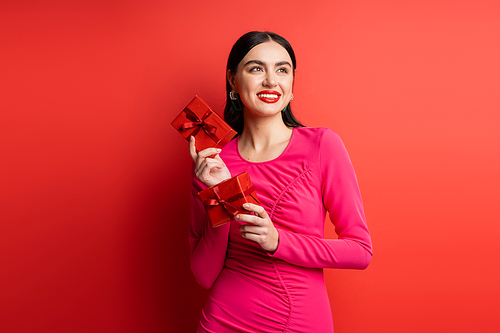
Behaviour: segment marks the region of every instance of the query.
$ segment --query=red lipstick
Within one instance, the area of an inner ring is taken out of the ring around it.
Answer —
[[[257,93],[257,97],[262,101],[268,103],[275,103],[280,100],[281,95],[279,92],[275,91],[268,90],[264,90]]]

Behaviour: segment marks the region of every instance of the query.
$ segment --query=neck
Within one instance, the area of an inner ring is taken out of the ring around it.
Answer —
[[[245,114],[244,128],[239,140],[239,146],[240,152],[246,159],[254,161],[262,161],[274,159],[281,154],[286,147],[292,135],[292,129],[286,126],[283,122],[281,114],[271,117],[255,117]]]
[[[273,117],[252,117],[245,113],[244,128],[239,141],[251,142],[253,147],[256,148],[283,141],[283,138],[289,138],[291,131],[283,122],[281,114],[278,114]]]

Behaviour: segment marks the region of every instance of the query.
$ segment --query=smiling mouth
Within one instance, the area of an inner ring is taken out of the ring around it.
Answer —
[[[263,98],[273,99],[277,99],[281,96],[280,95],[274,94],[257,94],[258,97]]]
[[[279,101],[281,96],[281,95],[279,92],[275,91],[260,91],[256,96],[262,101],[266,103],[275,103]]]

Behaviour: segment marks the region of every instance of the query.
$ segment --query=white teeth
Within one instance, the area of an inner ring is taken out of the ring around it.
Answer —
[[[279,98],[279,95],[273,94],[259,94],[257,95],[258,97],[269,98],[274,99]]]

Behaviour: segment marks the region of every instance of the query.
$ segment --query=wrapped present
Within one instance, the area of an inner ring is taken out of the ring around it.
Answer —
[[[249,176],[248,172],[244,172],[198,193],[201,198],[207,211],[210,220],[213,226],[216,227],[233,220],[237,214],[249,214],[253,213],[242,208],[243,203],[249,203],[260,204]]]
[[[196,140],[195,145],[198,152],[208,148],[223,148],[237,133],[199,97],[195,96],[194,98],[187,106],[171,123],[173,127],[177,130],[189,141],[190,135],[194,136]]]

